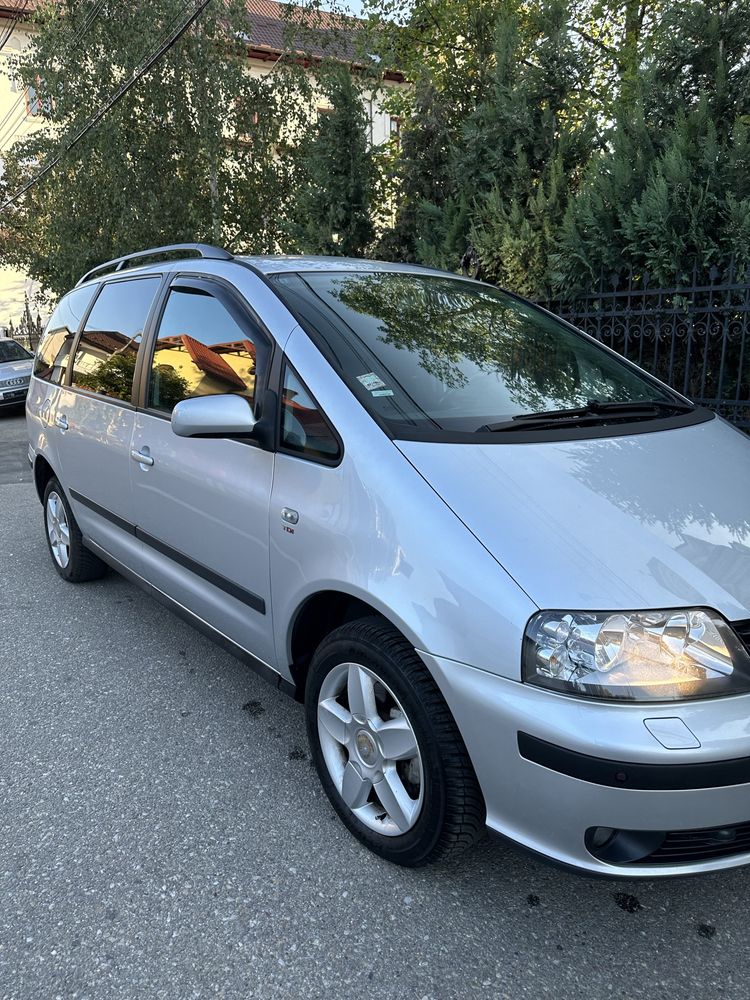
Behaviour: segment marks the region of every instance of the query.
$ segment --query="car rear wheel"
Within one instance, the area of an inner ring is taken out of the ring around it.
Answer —
[[[52,477],[46,486],[44,497],[44,516],[47,542],[54,566],[62,578],[69,582],[83,582],[99,578],[106,572],[106,564],[84,546],[82,536],[61,486],[56,479]]]
[[[317,650],[310,668],[305,696],[307,727],[313,758],[324,789],[341,819],[355,836],[371,850],[390,861],[410,868],[428,864],[471,846],[483,833],[485,821],[483,800],[465,746],[443,697],[414,649],[396,630],[376,617],[349,623],[330,634]]]

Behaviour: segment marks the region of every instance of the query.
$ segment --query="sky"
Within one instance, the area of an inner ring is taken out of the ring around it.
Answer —
[[[353,15],[358,16],[362,13],[362,4],[361,0],[343,0],[343,6],[347,8]]]

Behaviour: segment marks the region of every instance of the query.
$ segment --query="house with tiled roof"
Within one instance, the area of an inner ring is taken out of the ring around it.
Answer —
[[[34,29],[29,17],[39,0],[0,0],[0,171],[2,167],[2,153],[16,140],[29,134],[42,124],[40,97],[33,88],[24,88],[7,73],[8,60],[22,52],[27,45]],[[248,24],[246,38],[248,63],[252,73],[260,75],[269,72],[282,55],[297,55],[309,65],[324,54],[323,49],[316,46],[315,33],[305,31],[305,19],[298,8],[269,0],[247,0]],[[345,19],[317,13],[314,27],[318,37],[331,33],[324,53],[344,60],[356,70],[360,55],[352,38],[358,22],[355,18]],[[23,309],[25,294],[32,298],[35,290],[27,276],[11,268],[3,267],[0,261],[0,336],[11,320],[17,321]],[[399,131],[399,120],[382,111],[380,98],[371,94],[366,102],[371,142],[377,146],[389,140]],[[388,73],[385,85],[397,87],[405,84],[399,73]],[[323,114],[327,109],[322,105],[316,111]]]

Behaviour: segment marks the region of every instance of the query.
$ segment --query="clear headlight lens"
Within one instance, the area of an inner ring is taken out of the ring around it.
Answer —
[[[734,632],[721,616],[711,610],[697,609],[613,613],[542,612],[534,616],[527,627],[523,655],[523,681],[566,693],[608,699],[655,701],[716,696],[750,690],[750,656]]]

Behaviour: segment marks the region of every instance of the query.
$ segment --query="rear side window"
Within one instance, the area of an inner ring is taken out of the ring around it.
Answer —
[[[253,406],[255,399],[256,380],[262,375],[265,350],[257,331],[249,320],[240,324],[220,300],[205,290],[186,286],[173,288],[166,303],[153,353],[149,386],[149,407],[168,413],[181,400],[198,396],[229,393],[243,395]]]
[[[72,385],[118,400],[130,401],[138,350],[151,306],[160,284],[160,277],[154,276],[109,283],[103,287],[89,315],[77,346],[73,363]]]
[[[281,439],[284,449],[295,453],[306,459],[335,463],[340,456],[340,445],[327,420],[305,386],[288,364],[285,369],[282,396],[282,416]]]
[[[92,298],[95,288],[90,286],[74,290],[62,298],[50,318],[37,349],[34,366],[34,376],[59,385],[64,379],[71,347],[82,318]]]

